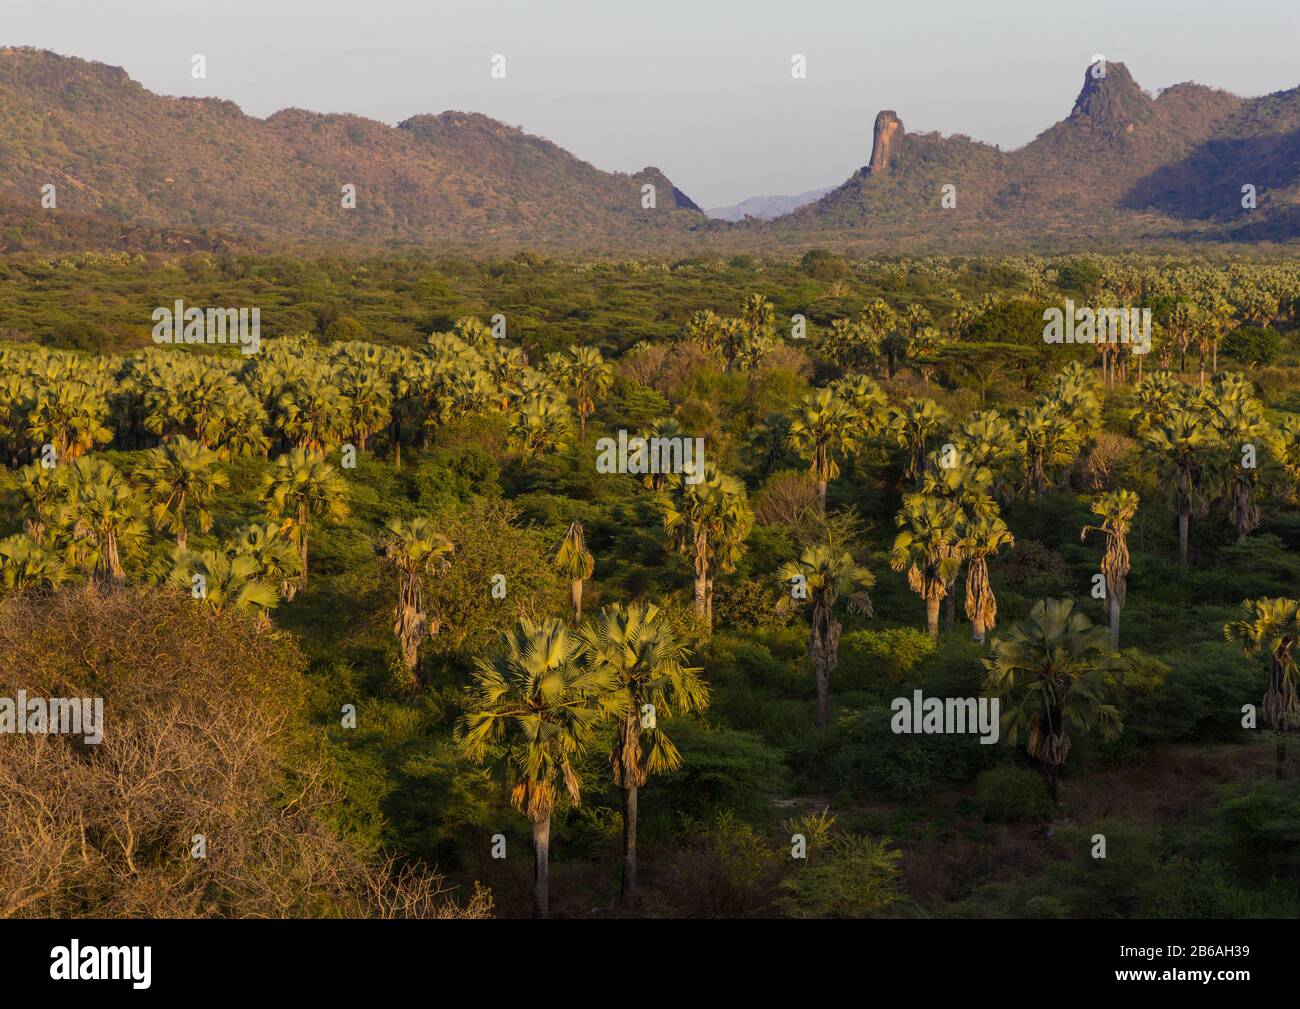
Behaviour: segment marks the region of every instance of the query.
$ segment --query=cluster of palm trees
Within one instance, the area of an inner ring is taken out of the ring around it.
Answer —
[[[638,792],[649,776],[681,767],[681,755],[661,724],[663,718],[704,709],[710,696],[700,669],[689,665],[690,653],[669,618],[652,603],[605,606],[597,616],[573,627],[558,619],[522,620],[504,636],[498,653],[477,660],[467,708],[456,725],[455,736],[462,753],[503,784],[513,805],[531,823],[534,854],[533,916],[545,917],[549,910],[550,818],[564,799],[576,806],[582,801],[577,763],[599,739],[601,725],[613,725],[609,762],[612,778],[622,795],[624,839],[621,899],[631,901],[636,895]]]
[[[595,348],[579,347],[548,356],[543,369],[532,368],[523,349],[493,338],[492,331],[477,319],[465,318],[451,332],[434,333],[418,351],[349,341],[322,348],[303,336],[266,341],[260,354],[250,359],[183,353],[155,348],[133,354],[94,358],[33,347],[0,347],[0,455],[14,467],[43,455],[67,463],[98,447],[139,448],[185,436],[224,459],[296,448],[329,454],[348,444],[364,454],[375,436],[385,433],[398,466],[404,437],[428,443],[434,429],[453,420],[503,414],[511,441],[520,454],[533,459],[564,448],[571,435],[575,410],[581,437],[595,406],[612,386],[612,370]]]
[[[306,584],[309,531],[315,519],[338,523],[348,515],[347,483],[320,454],[297,448],[277,458],[264,475],[260,498],[268,518],[241,526],[220,549],[190,550],[188,537],[193,527],[206,532],[214,525],[209,506],[229,481],[216,452],[183,435],[145,452],[130,475],[101,457],[83,456],[64,464],[31,463],[17,471],[17,488],[22,501],[23,531],[0,541],[0,580],[12,592],[52,588],[81,579],[97,590],[112,591],[126,585],[128,563],[136,559],[139,578],[150,584],[178,584],[218,615],[230,607],[254,610],[265,621],[267,612]],[[151,536],[175,542],[165,561],[145,564],[142,557]]]

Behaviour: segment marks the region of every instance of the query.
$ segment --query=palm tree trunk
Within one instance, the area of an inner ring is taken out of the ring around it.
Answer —
[[[620,901],[629,902],[634,898],[637,884],[637,841],[638,787],[633,784],[623,788],[623,839],[624,845]]]
[[[1119,651],[1120,613],[1120,606],[1117,598],[1112,594],[1108,593],[1107,600],[1111,638],[1112,650]]]
[[[818,479],[818,496],[821,513],[825,515],[826,507],[826,501],[828,482],[825,478]]]
[[[928,630],[931,638],[937,640],[939,632],[939,619],[940,599],[937,597],[930,597],[926,599],[927,624]]]
[[[948,593],[945,599],[945,609],[944,614],[945,630],[951,632],[955,625],[955,611],[956,597],[953,587],[949,587]]]
[[[986,629],[983,619],[979,616],[972,617],[972,641],[982,645],[985,641]]]
[[[1281,732],[1277,731],[1275,734],[1275,778],[1283,780],[1286,776],[1286,764],[1287,754],[1285,738]]]
[[[1056,764],[1049,762],[1044,764],[1044,770],[1050,797],[1054,806],[1058,801],[1058,768]]]
[[[819,728],[826,728],[829,720],[828,705],[829,671],[824,660],[814,658],[814,668],[817,696],[817,723]]]
[[[1181,511],[1178,517],[1179,539],[1179,563],[1182,568],[1186,569],[1188,565],[1188,538],[1189,518],[1188,514]]]
[[[573,579],[571,582],[571,596],[574,609],[574,619],[575,623],[580,622],[582,618],[583,579]]]
[[[549,877],[550,813],[544,819],[532,821],[534,856],[534,888],[532,917],[544,919],[549,915],[548,883]]]

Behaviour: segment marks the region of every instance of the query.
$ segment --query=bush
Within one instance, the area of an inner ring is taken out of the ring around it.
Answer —
[[[882,686],[885,679],[896,684],[919,662],[934,652],[936,645],[926,632],[913,628],[890,628],[882,630],[861,630],[844,635],[840,640],[839,665],[832,679],[832,686],[838,685],[844,689],[857,689]]]
[[[887,909],[901,898],[901,851],[889,848],[890,839],[847,834],[833,837],[827,850],[800,866],[781,883],[782,897],[777,901],[786,914],[796,918],[860,918],[873,916]]]
[[[1003,767],[984,771],[978,776],[976,786],[978,796],[983,806],[985,820],[993,822],[1010,822],[1047,819],[1052,815],[1052,803],[1041,775],[1027,769],[1015,767]]]

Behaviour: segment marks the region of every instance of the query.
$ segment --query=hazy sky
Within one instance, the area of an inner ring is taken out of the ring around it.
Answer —
[[[548,138],[604,170],[632,171],[655,164],[703,207],[731,204],[751,195],[790,194],[838,183],[867,161],[873,117],[883,108],[895,109],[909,130],[959,132],[1008,148],[1022,145],[1069,112],[1093,53],[1125,64],[1148,91],[1190,79],[1252,96],[1300,85],[1300,0],[800,0],[149,0],[0,0],[0,44],[30,45],[117,65],[155,93],[226,97],[258,117],[288,106],[360,114],[393,124],[414,114],[452,109],[481,112]],[[807,58],[807,79],[791,78],[791,57],[798,52]],[[207,80],[189,75],[194,52],[207,56]],[[506,80],[489,75],[494,53],[506,55]]]

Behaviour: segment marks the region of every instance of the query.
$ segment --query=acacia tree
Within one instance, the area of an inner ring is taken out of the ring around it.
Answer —
[[[654,604],[634,603],[603,608],[597,619],[580,630],[584,650],[583,661],[601,677],[612,681],[612,692],[607,701],[615,716],[616,734],[609,760],[614,782],[622,792],[624,844],[620,900],[633,899],[637,884],[637,833],[639,790],[650,775],[676,770],[682,765],[680,753],[659,723],[663,717],[703,710],[708,705],[709,693],[699,668],[688,666],[689,651],[666,616]]]
[[[1012,746],[1025,729],[1028,755],[1040,763],[1053,801],[1057,799],[1057,777],[1071,750],[1072,738],[1099,729],[1104,739],[1114,739],[1123,728],[1117,707],[1107,701],[1106,676],[1113,666],[1106,627],[1093,625],[1071,600],[1043,599],[1035,603],[1027,619],[1013,625],[1006,639],[994,638],[990,656],[984,659],[986,691],[1002,701],[1001,728]]]
[[[790,600],[809,603],[810,610],[807,652],[813,667],[817,693],[817,724],[824,728],[828,723],[828,679],[838,664],[838,643],[842,627],[835,614],[836,605],[842,597],[848,598],[850,612],[871,614],[871,602],[867,591],[875,581],[869,569],[857,564],[850,552],[825,542],[805,548],[797,560],[788,561],[778,570],[778,579],[789,589],[789,595],[783,598],[783,604],[788,605]]]
[[[470,700],[453,734],[463,755],[477,764],[489,763],[489,772],[506,786],[513,806],[531,822],[534,851],[533,917],[546,918],[549,912],[549,856],[551,815],[564,795],[576,806],[580,801],[580,781],[574,765],[591,745],[598,721],[614,711],[613,679],[607,669],[596,663],[579,663],[580,642],[561,621],[549,620],[536,623],[525,618],[504,635],[498,655],[476,659]]]
[[[1293,727],[1300,709],[1295,683],[1296,667],[1293,652],[1300,630],[1297,626],[1297,616],[1300,606],[1295,600],[1284,598],[1265,598],[1258,600],[1245,600],[1242,605],[1246,615],[1243,619],[1224,624],[1224,634],[1227,641],[1240,644],[1247,656],[1267,652],[1270,663],[1270,681],[1262,702],[1264,721],[1275,732],[1275,777],[1285,777],[1286,748],[1283,733]]]
[[[409,672],[414,673],[418,660],[419,643],[427,635],[435,635],[441,625],[437,615],[430,616],[427,610],[424,577],[444,567],[454,548],[450,540],[435,528],[431,521],[423,517],[407,520],[393,518],[388,521],[378,545],[398,575],[398,599],[394,611],[395,617],[394,632],[399,641],[403,660]]]
[[[1091,511],[1103,520],[1100,526],[1085,525],[1081,530],[1080,539],[1085,540],[1089,531],[1101,533],[1106,539],[1101,568],[1105,583],[1112,651],[1119,651],[1120,616],[1126,597],[1126,579],[1130,564],[1127,537],[1140,502],[1139,496],[1134,492],[1122,489],[1102,495],[1091,503]]]

